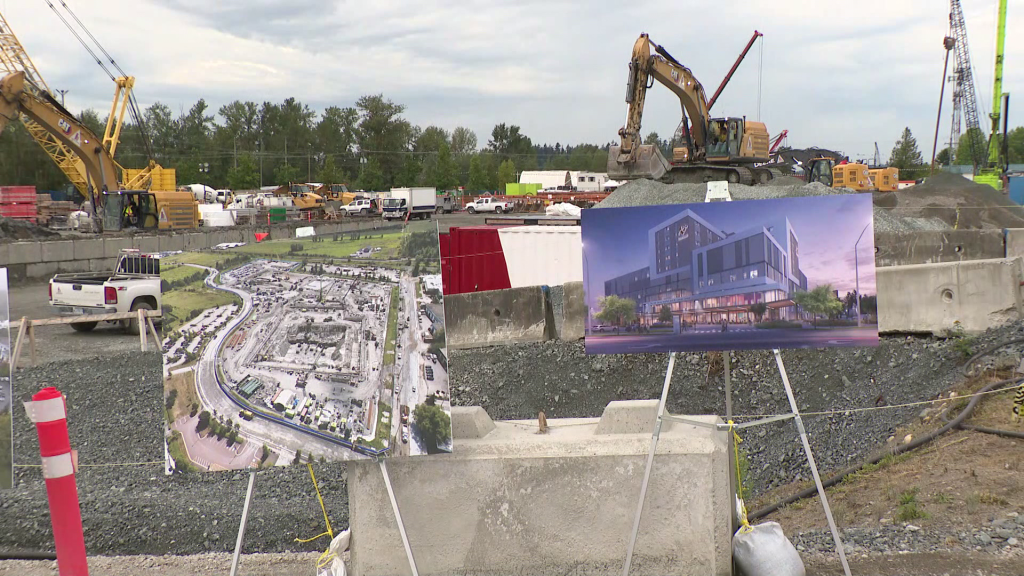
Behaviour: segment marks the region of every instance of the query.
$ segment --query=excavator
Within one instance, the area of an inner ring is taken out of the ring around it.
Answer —
[[[85,174],[88,195],[94,220],[101,222],[104,231],[116,231],[128,228],[157,229],[186,229],[199,227],[198,207],[191,192],[166,192],[125,189],[147,181],[149,174],[160,167],[152,161],[125,186],[119,176],[120,167],[103,145],[103,141],[69,112],[46,91],[33,87],[22,70],[7,75],[0,79],[0,134],[8,123],[22,115],[51,136],[70,153],[67,161],[77,163],[78,172]]]
[[[724,180],[732,183],[763,184],[773,179],[776,173],[768,168],[759,168],[754,165],[769,162],[769,134],[764,123],[749,121],[744,117],[711,118],[704,88],[688,68],[675,59],[662,47],[651,41],[647,34],[641,34],[634,46],[630,63],[626,97],[628,112],[626,125],[619,130],[620,146],[610,146],[607,171],[609,179],[624,180],[645,178],[670,182],[703,182]],[[665,158],[656,145],[642,145],[640,130],[646,94],[655,79],[668,88],[680,99],[682,111],[682,146],[673,148],[671,161]]]
[[[309,184],[299,183],[291,183],[280,186],[272,192],[278,196],[289,196],[294,200],[294,205],[300,209],[302,213],[312,212],[312,216],[322,217],[326,208],[326,204],[324,198],[320,195],[312,192]]]

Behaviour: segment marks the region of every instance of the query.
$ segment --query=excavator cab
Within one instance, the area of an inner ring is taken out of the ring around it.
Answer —
[[[817,182],[829,187],[833,186],[833,169],[835,166],[835,160],[831,158],[823,157],[810,160],[809,166],[805,166],[806,176],[807,183]]]
[[[152,193],[145,191],[118,190],[103,192],[103,205],[102,222],[104,231],[119,231],[130,228],[143,229],[157,229],[159,225],[159,216],[156,199]]]

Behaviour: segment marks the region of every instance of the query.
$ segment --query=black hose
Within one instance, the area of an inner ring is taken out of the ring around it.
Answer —
[[[57,558],[56,554],[52,552],[28,550],[21,551],[9,550],[0,550],[0,560],[56,560]]]
[[[1024,434],[1018,432],[992,429],[962,424],[982,399],[981,394],[1006,384],[1021,384],[1024,379],[1012,378],[991,383],[979,390],[957,417],[940,428],[909,443],[882,452],[860,464],[848,467],[822,482],[823,489],[834,486],[850,475],[869,465],[876,464],[888,456],[901,454],[925,445],[953,428],[960,428],[1015,438],[1024,438]],[[763,517],[786,505],[817,494],[817,488],[813,486],[798,493],[748,514],[748,519],[752,521]],[[964,364],[963,371],[965,375],[977,360],[1007,346],[1024,342],[1024,338],[1016,338],[993,346],[974,355]],[[942,416],[945,421],[945,411]]]

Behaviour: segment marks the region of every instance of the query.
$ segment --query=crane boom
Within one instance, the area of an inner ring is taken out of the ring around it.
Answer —
[[[1003,94],[1002,90],[1003,82],[1004,54],[1006,23],[1007,0],[999,0],[993,90],[993,106],[990,114],[991,128],[988,144],[988,154],[987,161],[983,168],[978,171],[975,180],[992,186],[997,189],[1002,189],[1002,177],[1009,166],[1004,144],[1000,139],[1000,123],[1002,104],[1004,99],[1008,100],[1008,94]]]
[[[733,65],[725,77],[720,85],[711,98],[708,103],[708,109],[711,109],[721,93],[729,82],[743,60],[755,42],[759,37],[763,37],[763,34],[756,30],[750,40]]]

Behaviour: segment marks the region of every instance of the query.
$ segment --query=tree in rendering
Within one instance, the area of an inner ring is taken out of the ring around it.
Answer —
[[[598,304],[601,310],[596,316],[597,320],[616,326],[621,326],[632,323],[636,318],[636,303],[634,300],[621,298],[615,295],[611,295],[601,299]]]
[[[416,424],[424,439],[427,446],[431,447],[447,443],[451,436],[451,424],[450,417],[438,406],[434,405],[420,404],[414,409],[413,414]]]
[[[820,285],[809,291],[796,292],[792,298],[795,303],[808,312],[812,314],[812,319],[815,329],[817,317],[820,315],[828,317],[843,310],[843,303],[836,296],[830,284]]]
[[[748,309],[750,313],[754,315],[756,322],[760,323],[768,309],[767,305],[763,302],[756,302],[758,303],[751,304]]]
[[[673,320],[673,315],[671,310],[668,305],[663,305],[659,312],[658,321],[661,323],[671,323]]]

